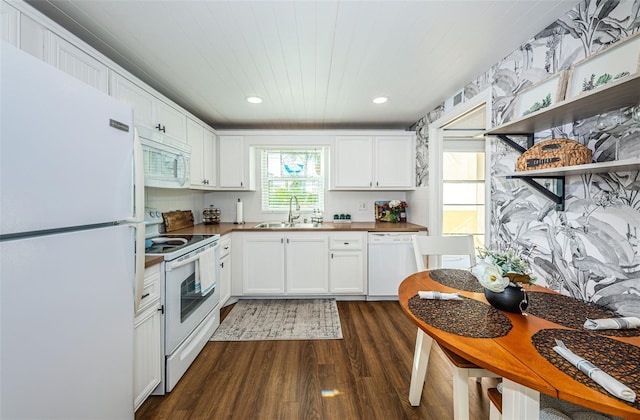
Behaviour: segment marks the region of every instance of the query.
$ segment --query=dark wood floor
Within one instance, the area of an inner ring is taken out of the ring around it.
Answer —
[[[431,353],[428,375],[419,407],[412,407],[407,400],[416,329],[403,312],[397,302],[338,302],[344,340],[226,342],[209,342],[185,375],[169,395],[151,397],[136,411],[136,419],[337,419],[341,420],[362,419],[452,419],[452,393],[451,370],[441,351],[435,348]],[[486,378],[480,383],[470,379],[470,419],[488,419],[489,405],[485,390],[496,384],[496,380]],[[323,397],[322,391],[336,390],[340,393],[332,397]],[[230,308],[224,308],[222,314],[227,314]]]

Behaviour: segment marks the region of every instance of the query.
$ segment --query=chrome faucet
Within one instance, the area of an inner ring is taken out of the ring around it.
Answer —
[[[292,203],[295,198],[296,204],[296,211],[300,212],[300,206],[297,197],[298,196],[292,195],[290,199],[289,206],[288,223],[291,224],[300,217],[300,213],[299,213],[295,216],[293,214],[292,207]]]

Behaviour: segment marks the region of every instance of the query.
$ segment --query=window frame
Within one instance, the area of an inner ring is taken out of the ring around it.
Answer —
[[[326,196],[327,174],[327,147],[322,145],[308,145],[304,146],[267,146],[258,148],[260,170],[261,208],[261,213],[288,213],[290,197],[294,195],[298,198],[300,205],[300,211],[307,212],[311,212],[315,209],[324,210]],[[320,172],[319,177],[298,177],[294,176],[288,177],[271,177],[268,173],[268,153],[278,153],[282,154],[291,153],[317,153],[319,158]],[[286,199],[282,201],[280,205],[270,205],[269,183],[279,179],[288,182],[298,180],[306,181],[311,180],[317,183],[317,193],[318,199],[314,204],[306,205],[304,199],[300,197],[301,193],[292,193],[288,191],[291,195]]]

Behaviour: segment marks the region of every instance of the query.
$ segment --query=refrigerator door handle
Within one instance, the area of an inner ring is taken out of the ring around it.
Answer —
[[[145,226],[143,222],[144,202],[144,171],[142,146],[137,129],[134,128],[133,156],[134,162],[134,206],[133,219],[130,221],[135,229],[135,281],[134,288],[135,298],[134,302],[135,308],[135,312],[137,312],[142,298],[142,294],[144,287],[145,255]]]
[[[134,202],[133,217],[127,220],[127,222],[134,223],[139,223],[144,221],[144,170],[143,151],[141,141],[139,137],[137,129],[134,128],[133,154],[134,190]]]
[[[142,293],[144,289],[145,256],[145,226],[143,222],[130,225],[135,229],[135,277],[134,294],[135,298],[134,303],[134,314],[138,311],[140,303],[142,299]]]

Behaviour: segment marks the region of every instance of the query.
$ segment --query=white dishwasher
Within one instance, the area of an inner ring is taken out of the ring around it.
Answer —
[[[417,271],[412,242],[412,237],[417,232],[369,232],[368,237],[368,300],[398,299],[398,286],[407,277]]]

